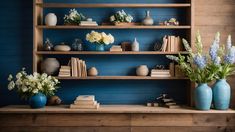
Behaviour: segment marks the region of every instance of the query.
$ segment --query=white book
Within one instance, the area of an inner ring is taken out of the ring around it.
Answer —
[[[98,102],[97,105],[92,105],[82,106],[71,104],[70,107],[72,109],[98,109],[100,105]]]
[[[78,105],[96,105],[97,103],[97,101],[88,101],[90,100],[86,101],[87,100],[83,101],[85,100],[78,100],[73,102],[75,103],[73,104]]]
[[[76,100],[76,101],[81,100],[83,100],[90,101],[88,100],[95,101],[95,96],[93,95],[81,95],[77,97]]]
[[[164,78],[171,77],[170,73],[169,75],[151,75],[151,77],[155,77]]]

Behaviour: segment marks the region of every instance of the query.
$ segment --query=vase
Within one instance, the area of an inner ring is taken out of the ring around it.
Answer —
[[[96,44],[96,51],[102,51],[100,52],[105,51],[104,46],[104,44]]]
[[[231,90],[230,86],[225,79],[219,79],[221,80],[217,80],[213,87],[212,92],[213,90],[213,101],[215,109],[220,110],[227,110],[229,107],[231,95]]]
[[[74,44],[73,42],[72,47],[73,51],[82,51],[83,49],[82,41],[79,39],[75,39]]]
[[[63,41],[61,44],[55,46],[54,49],[56,51],[58,51],[67,52],[71,50],[71,48],[68,44],[67,46]]]
[[[30,107],[34,109],[42,108],[46,105],[47,99],[47,97],[43,94],[41,93],[39,93],[33,96],[29,99],[29,103]]]
[[[93,67],[89,69],[88,72],[88,76],[97,76],[98,74],[98,70],[94,67]]]
[[[133,41],[132,46],[132,51],[139,51],[139,43],[135,37],[134,43]]]
[[[41,64],[41,70],[44,74],[45,73],[49,75],[53,75],[57,74],[60,67],[60,65],[59,61],[55,58],[48,58],[44,60]]]
[[[53,13],[48,13],[45,18],[45,24],[48,26],[56,26],[57,22],[57,16]]]
[[[150,11],[146,11],[146,16],[142,23],[144,24],[142,25],[146,25],[149,26],[154,24],[154,20],[152,19],[150,15]]]
[[[139,76],[147,76],[149,72],[149,70],[147,66],[145,65],[139,65],[141,66],[137,67],[136,71],[136,75]]]
[[[199,84],[195,89],[194,94],[196,109],[201,110],[210,110],[211,105],[212,101],[212,89],[205,83],[201,84]]]

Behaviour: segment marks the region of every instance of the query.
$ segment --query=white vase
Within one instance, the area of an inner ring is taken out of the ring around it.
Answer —
[[[148,65],[139,65],[141,66],[137,67],[136,71],[136,75],[139,76],[147,76],[149,72],[149,70],[147,66]]]
[[[134,43],[133,41],[132,46],[132,51],[139,51],[139,43],[135,37]]]
[[[45,18],[45,24],[48,26],[56,26],[57,22],[57,16],[53,13],[48,13]]]
[[[146,25],[149,26],[154,24],[154,20],[152,19],[150,15],[150,11],[146,11],[146,16],[142,23],[144,24],[142,25]]]

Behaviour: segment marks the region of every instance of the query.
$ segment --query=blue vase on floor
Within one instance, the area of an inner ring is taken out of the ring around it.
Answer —
[[[213,100],[215,109],[220,110],[227,110],[229,107],[231,95],[231,90],[230,86],[226,81],[225,79],[219,79],[221,80],[217,80],[213,87]]]
[[[43,108],[46,104],[47,100],[47,98],[44,94],[40,93],[39,93],[35,95],[30,98],[29,101],[30,107],[35,109],[39,108]]]
[[[199,84],[196,88],[194,92],[195,101],[196,109],[201,110],[210,110],[211,105],[212,101],[212,89],[205,83],[201,84]]]
[[[100,52],[105,51],[104,46],[104,44],[96,44],[96,51],[102,51]]]

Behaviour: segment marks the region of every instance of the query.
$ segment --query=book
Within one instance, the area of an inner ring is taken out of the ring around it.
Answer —
[[[180,106],[178,105],[165,105],[167,108],[172,109],[180,108]]]
[[[167,40],[168,43],[167,44],[167,52],[170,52],[171,50],[171,37],[169,35],[167,38],[168,42]]]
[[[155,77],[164,78],[171,77],[170,73],[169,75],[151,75],[151,77]]]
[[[163,39],[162,51],[165,52],[166,52],[167,48],[167,45],[168,41],[167,36],[164,36]]]
[[[98,109],[100,105],[98,102],[96,105],[77,105],[71,104],[70,107],[72,109]]]
[[[95,96],[93,95],[81,95],[77,97],[76,100],[76,101],[81,100],[82,100],[85,101],[83,100],[88,101],[95,101]]]
[[[164,70],[152,69],[151,72],[160,72],[158,73],[163,72],[163,73],[168,72],[169,74],[170,70]]]
[[[174,63],[170,63],[169,67],[170,71],[170,74],[173,78],[175,75],[175,68]]]
[[[170,48],[171,46],[170,51],[170,52],[174,52],[175,46],[175,36],[170,36],[170,40],[171,38],[170,43]]]
[[[86,101],[82,100],[75,100],[74,103],[76,105],[96,105],[97,103],[97,101],[87,100],[89,101],[85,100]]]
[[[71,59],[72,71],[72,76],[74,77],[78,77],[78,73],[77,75],[78,71],[77,62],[77,59],[72,57]]]

